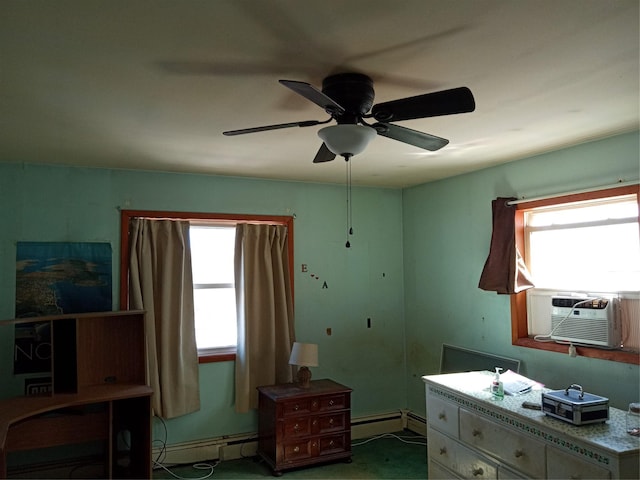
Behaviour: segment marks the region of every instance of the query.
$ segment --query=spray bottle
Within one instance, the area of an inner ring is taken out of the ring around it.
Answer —
[[[503,369],[499,367],[495,367],[495,375],[490,388],[492,395],[493,400],[503,400],[504,396],[504,390],[503,383],[500,379],[500,371]]]

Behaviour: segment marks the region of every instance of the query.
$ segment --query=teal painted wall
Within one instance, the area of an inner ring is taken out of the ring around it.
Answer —
[[[409,409],[424,414],[424,388],[421,375],[438,373],[441,343],[449,343],[468,348],[521,359],[523,373],[544,383],[551,388],[559,389],[578,382],[588,391],[609,397],[613,406],[623,408],[640,397],[640,378],[638,366],[580,357],[513,346],[511,340],[509,297],[480,290],[477,286],[488,252],[491,235],[491,201],[497,197],[532,197],[615,183],[620,179],[638,180],[640,167],[639,137],[637,132],[582,145],[407,189],[403,193],[405,324],[407,339],[407,405]]]
[[[405,407],[424,415],[424,389],[420,376],[437,372],[442,342],[523,359],[523,373],[559,389],[572,382],[582,383],[588,391],[609,395],[615,407],[638,399],[638,367],[515,347],[511,344],[509,298],[480,290],[476,286],[487,254],[491,233],[491,200],[497,196],[536,196],[639,178],[639,135],[635,132],[403,190],[355,187],[353,197],[354,235],[351,249],[345,249],[345,188],[340,186],[210,176],[0,163],[0,319],[14,316],[15,278],[15,246],[17,241],[70,241],[109,242],[113,249],[114,307],[118,306],[119,250],[119,208],[295,215],[295,270],[296,328],[298,340],[320,344],[320,366],[312,370],[315,378],[330,377],[353,388],[353,415],[358,416],[394,411]],[[202,411],[166,422],[168,444],[256,431],[255,413],[236,414],[233,405],[234,362],[200,365]],[[21,393],[21,379],[11,374],[12,332],[0,331],[0,398]],[[164,439],[164,427],[155,423],[154,438]]]
[[[311,370],[315,378],[330,378],[354,388],[352,400],[354,415],[394,411],[404,405],[404,351],[402,263],[402,194],[400,190],[372,188],[353,188],[353,233],[351,250],[345,248],[346,191],[342,185],[325,185],[210,176],[14,164],[0,164],[0,217],[4,226],[0,229],[0,319],[13,318],[15,297],[15,246],[17,241],[68,241],[109,242],[113,248],[114,308],[118,307],[119,252],[119,208],[229,213],[295,215],[295,298],[297,339],[319,344],[320,366]],[[167,422],[169,444],[257,430],[255,413],[236,414],[233,405],[233,361],[200,366],[202,411]],[[23,377],[12,376],[12,332],[0,332],[0,397],[21,394]],[[163,438],[163,427],[158,423],[154,431],[157,438]],[[367,328],[366,318],[371,318],[372,328]],[[307,264],[308,272],[302,272],[301,264]],[[326,328],[332,328],[332,336],[326,334]]]

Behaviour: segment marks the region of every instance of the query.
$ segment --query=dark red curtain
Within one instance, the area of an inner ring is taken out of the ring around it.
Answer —
[[[515,207],[507,204],[516,198],[507,198],[499,197],[492,201],[492,218],[493,228],[489,254],[484,266],[479,283],[479,288],[489,291],[494,291],[500,294],[514,294],[534,286],[527,268],[516,246],[515,237]]]

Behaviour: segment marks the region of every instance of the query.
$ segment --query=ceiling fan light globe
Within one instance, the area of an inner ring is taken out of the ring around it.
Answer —
[[[323,141],[329,150],[337,155],[344,156],[351,156],[356,155],[364,151],[368,144],[377,134],[376,130],[368,126],[349,124],[340,124],[323,128],[318,131],[318,135]]]

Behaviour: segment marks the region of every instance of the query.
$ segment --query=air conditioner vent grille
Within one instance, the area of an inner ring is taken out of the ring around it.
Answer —
[[[617,312],[616,304],[613,299],[564,297],[552,297],[552,313],[551,317],[552,329],[551,340],[599,346],[609,348],[617,348],[620,344],[620,326],[616,316]]]

